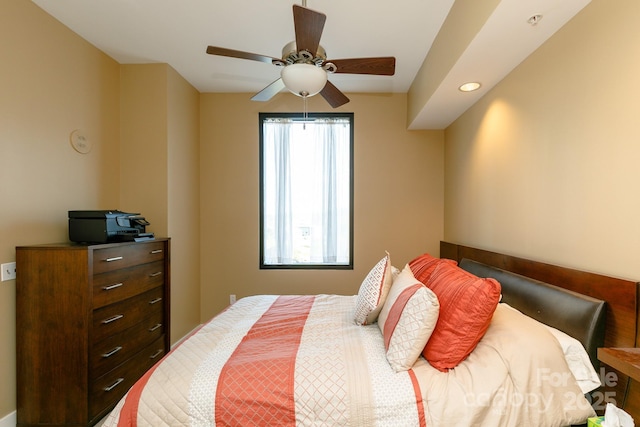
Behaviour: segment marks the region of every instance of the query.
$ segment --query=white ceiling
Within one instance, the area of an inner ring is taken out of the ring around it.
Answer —
[[[256,0],[234,1],[206,0],[32,0],[39,6],[89,42],[120,63],[168,63],[200,92],[246,92],[250,97],[278,78],[280,68],[260,62],[207,55],[205,51],[208,44],[280,58],[282,47],[294,39],[292,8],[293,0]],[[307,7],[325,13],[327,17],[321,41],[329,59],[387,56],[396,56],[396,72],[395,76],[330,75],[330,81],[345,93],[372,92],[407,93],[455,0],[308,0]],[[493,0],[498,6],[446,76],[410,125],[412,129],[444,128],[448,125],[587,4],[590,0]],[[465,79],[480,79],[484,85],[478,93],[461,97],[456,88]],[[532,31],[526,20],[535,13],[543,14],[543,19]],[[456,0],[474,2],[481,0]]]

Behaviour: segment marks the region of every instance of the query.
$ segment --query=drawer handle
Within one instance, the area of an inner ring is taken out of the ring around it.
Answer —
[[[158,349],[155,353],[150,356],[150,359],[154,359],[161,355],[163,353],[163,349]]]
[[[161,301],[162,301],[162,297],[159,297],[154,299],[148,302],[150,303],[148,304],[152,305]]]
[[[124,347],[118,346],[114,348],[106,353],[102,354],[102,358],[106,358],[110,357],[120,351]]]
[[[103,389],[104,391],[109,392],[111,391],[117,386],[124,381],[124,378],[118,378],[112,385],[108,386]]]
[[[123,259],[123,256],[119,256],[115,257],[107,258],[104,260],[107,262],[111,262],[121,260]]]
[[[149,328],[149,332],[153,332],[154,331],[163,326],[161,325],[163,324],[159,323],[153,326],[154,327]]]
[[[115,321],[120,319],[124,317],[123,313],[106,319],[102,321],[102,324],[108,324]]]
[[[156,254],[161,253],[164,251],[161,249],[155,249],[157,250],[153,250],[149,253],[152,254]]]
[[[111,285],[105,286],[102,289],[106,291],[107,291],[123,286],[123,283],[116,283]]]
[[[151,277],[156,277],[162,275],[162,272],[160,271],[158,272],[156,272],[149,275]]]

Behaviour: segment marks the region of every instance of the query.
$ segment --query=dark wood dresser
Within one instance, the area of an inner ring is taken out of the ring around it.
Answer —
[[[150,241],[85,245],[70,243],[16,247],[16,268],[17,426],[90,426],[101,420],[128,390],[130,386],[169,351],[170,271],[170,238],[160,238]]]

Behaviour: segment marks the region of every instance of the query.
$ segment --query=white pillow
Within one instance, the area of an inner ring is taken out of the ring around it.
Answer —
[[[538,322],[549,330],[559,343],[563,351],[565,359],[570,370],[575,378],[578,385],[585,394],[601,386],[601,382],[599,377],[592,364],[588,354],[580,341],[557,329],[540,322]],[[503,305],[515,310],[520,311],[503,302]]]
[[[414,277],[408,264],[395,279],[383,308],[379,316],[378,325],[383,335],[387,359],[395,372],[405,371],[411,368],[419,357],[434,329],[438,319],[439,309],[439,303],[435,294],[422,283]]]
[[[562,347],[567,363],[579,386],[583,392],[585,394],[601,386],[601,382],[599,377],[592,364],[587,352],[581,342],[565,333],[555,328],[545,325],[558,341]]]
[[[371,324],[376,321],[379,313],[383,306],[392,282],[390,255],[386,251],[386,256],[381,259],[370,271],[360,286],[355,306],[354,319],[356,324],[361,325]]]

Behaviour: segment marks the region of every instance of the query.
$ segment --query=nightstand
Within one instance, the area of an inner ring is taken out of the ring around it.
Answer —
[[[632,416],[637,424],[640,420],[640,388],[637,387],[640,383],[640,348],[598,348],[597,356],[600,361],[621,373],[628,376],[629,379],[626,385],[623,399],[621,403],[622,408]]]
[[[640,382],[640,348],[598,348],[597,356],[600,361],[608,365],[635,380]]]

